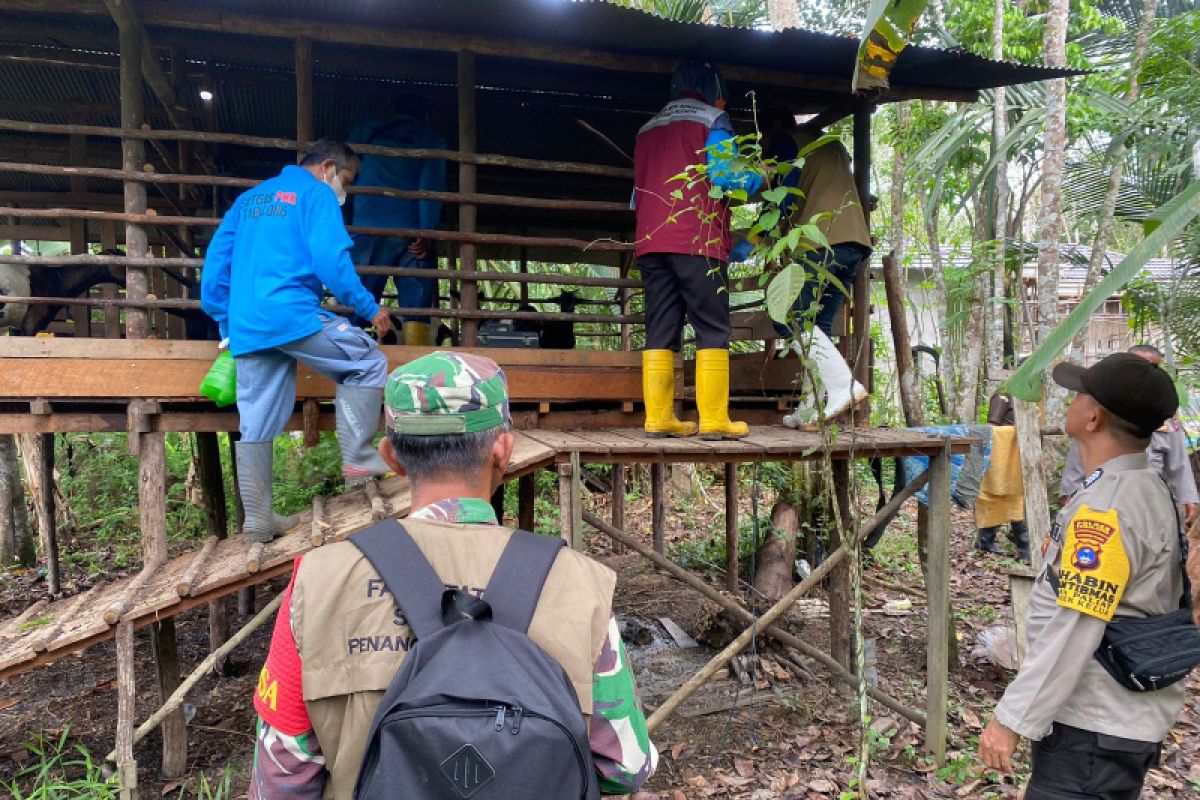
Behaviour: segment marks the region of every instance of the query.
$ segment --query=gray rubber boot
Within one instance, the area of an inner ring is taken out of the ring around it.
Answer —
[[[391,471],[371,442],[378,431],[384,392],[383,388],[370,388],[338,385],[335,396],[336,430],[343,461],[343,474],[347,487],[353,488],[374,477],[386,474]]]
[[[245,516],[242,533],[244,539],[253,543],[264,543],[270,541],[298,523],[297,516],[282,516],[274,512],[272,505],[272,476],[273,442],[238,442],[235,447],[238,475],[238,486]]]
[[[1028,564],[1031,563],[1031,558],[1030,543],[1027,525],[1024,520],[1019,521],[1012,521],[1010,524],[1010,534],[1019,556],[1021,560]]]

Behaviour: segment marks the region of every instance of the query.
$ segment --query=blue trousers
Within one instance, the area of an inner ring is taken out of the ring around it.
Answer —
[[[240,418],[241,440],[248,442],[270,441],[283,432],[294,408],[297,361],[339,385],[384,388],[388,372],[386,358],[370,336],[343,317],[321,312],[323,330],[282,346],[237,357],[237,402]]]
[[[418,258],[407,250],[413,240],[408,238],[386,237],[356,234],[350,256],[354,265],[391,266],[431,269],[436,269],[437,261],[432,245],[424,258]],[[436,297],[437,281],[433,278],[398,277],[394,279],[400,308],[433,308]],[[386,275],[360,276],[364,286],[374,297],[377,302],[381,299],[388,279]],[[404,321],[430,322],[429,316],[405,316]],[[361,327],[370,326],[370,321],[355,317],[353,322]]]
[[[809,276],[792,307],[793,315],[798,318],[806,315],[815,303],[818,307],[813,324],[828,336],[832,336],[833,322],[845,299],[843,291],[835,285],[827,282],[823,286],[817,276]],[[809,253],[805,260],[818,262],[845,287],[846,292],[850,291],[860,266],[871,251],[859,243],[844,243]],[[789,326],[777,322],[773,325],[781,337],[791,337],[793,333]]]

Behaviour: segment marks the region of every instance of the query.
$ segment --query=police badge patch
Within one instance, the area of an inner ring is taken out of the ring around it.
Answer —
[[[1068,523],[1061,559],[1058,604],[1107,621],[1112,619],[1129,579],[1130,566],[1121,538],[1117,510],[1095,511],[1084,505]]]

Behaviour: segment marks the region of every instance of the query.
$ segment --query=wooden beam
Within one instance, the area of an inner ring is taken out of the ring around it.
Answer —
[[[296,140],[302,145],[314,141],[313,118],[313,67],[312,39],[306,36],[299,36],[294,43],[295,76],[296,84]],[[297,161],[301,160],[303,147],[297,151]]]
[[[136,713],[136,668],[134,644],[134,626],[132,622],[122,622],[117,626],[116,635],[117,709],[116,744],[115,748],[120,800],[136,800],[139,796],[137,785],[137,765],[133,753],[133,736]]]
[[[103,126],[29,122],[20,120],[0,119],[0,130],[21,131],[30,133],[67,135],[78,133],[99,137],[130,139],[140,141],[187,141],[295,151],[301,149],[301,144],[293,139],[203,131],[169,130],[124,127],[116,128]],[[357,153],[402,158],[419,158],[440,159],[478,165],[503,167],[539,171],[596,175],[622,179],[632,178],[632,169],[585,163],[523,158],[503,155],[468,152],[451,150],[427,148],[399,148],[362,144],[354,147]]]
[[[172,126],[178,129],[186,129],[190,127],[190,122],[177,100],[173,84],[156,57],[154,48],[136,8],[131,0],[104,0],[104,4],[116,23],[120,32],[137,38],[141,42],[140,63],[140,72],[160,102]]]
[[[57,530],[55,494],[55,433],[42,433],[40,437],[40,459],[36,466],[39,470],[41,490],[39,500],[40,507],[38,513],[47,570],[47,587],[50,595],[57,595],[61,588],[61,576]]]
[[[476,112],[475,89],[476,77],[474,53],[467,50],[459,50],[457,54],[457,88],[458,144],[459,151],[465,154],[473,154],[476,150]],[[462,163],[458,172],[458,191],[462,193],[475,193],[477,186],[477,170],[474,164]],[[462,233],[472,234],[476,231],[478,208],[472,204],[462,204],[458,209],[459,229]],[[463,240],[459,250],[459,268],[464,271],[475,271],[477,264],[477,248],[473,242]],[[464,280],[460,286],[460,301],[463,309],[472,310],[478,309],[478,287],[474,281]],[[470,347],[477,343],[478,324],[473,320],[464,320],[461,328],[460,341],[463,346]]]
[[[925,747],[939,765],[945,762],[949,687],[950,630],[950,600],[949,595],[951,519],[950,448],[946,446],[936,455],[930,457],[927,550],[928,573],[926,591],[928,600],[927,651],[927,722]]]
[[[141,26],[119,26],[120,60],[121,124],[125,130],[140,130],[145,118],[142,66],[144,47]],[[127,171],[140,171],[145,163],[145,142],[135,138],[122,138],[122,168]],[[134,258],[148,257],[148,242],[145,227],[129,221],[125,226],[127,255]],[[144,184],[126,181],[124,185],[124,208],[126,214],[140,216],[146,213],[146,188]],[[128,298],[135,301],[145,299],[148,292],[147,274],[144,269],[130,268],[126,275],[126,293]],[[129,338],[145,338],[148,333],[148,316],[145,310],[133,308],[126,313],[126,333]]]
[[[737,593],[739,586],[739,529],[738,508],[739,500],[738,467],[737,463],[730,463],[725,466],[725,501],[726,505],[725,516],[726,577],[725,581],[726,589],[732,593]]]
[[[652,538],[654,550],[658,555],[665,555],[665,497],[666,467],[661,463],[654,463],[650,465],[651,488],[651,498],[652,514],[651,518]]]

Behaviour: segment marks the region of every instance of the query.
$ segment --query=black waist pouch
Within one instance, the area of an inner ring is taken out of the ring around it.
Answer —
[[[1193,624],[1191,608],[1182,608],[1171,613],[1142,618],[1117,618],[1107,625],[1101,644],[1095,653],[1096,658],[1111,676],[1127,689],[1140,692],[1159,690],[1177,682],[1188,675],[1200,662],[1200,630]]]

